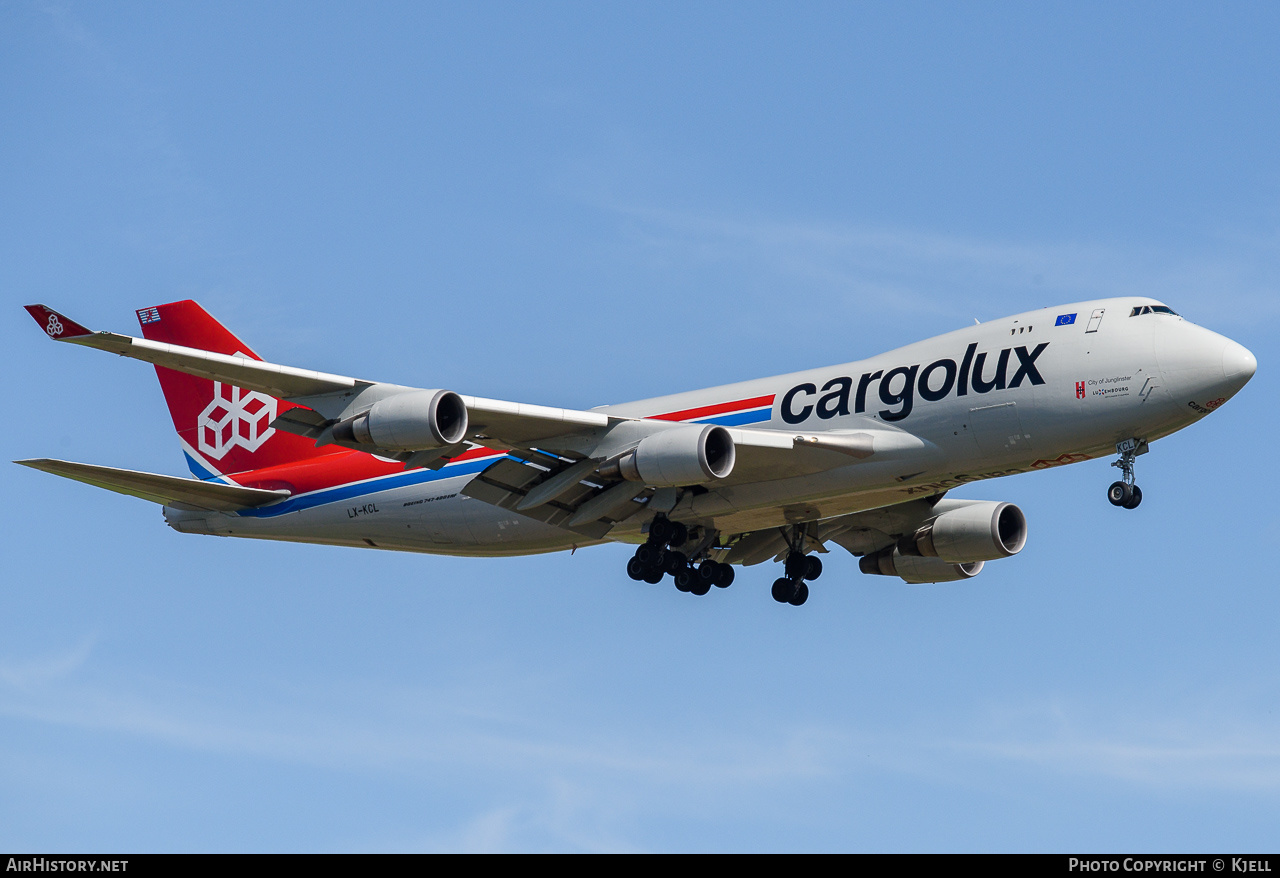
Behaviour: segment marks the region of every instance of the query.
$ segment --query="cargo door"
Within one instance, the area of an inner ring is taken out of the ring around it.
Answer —
[[[1029,435],[1024,433],[1015,401],[970,409],[970,421],[974,437],[984,457],[1002,457],[1014,452],[1030,451],[1032,446]]]

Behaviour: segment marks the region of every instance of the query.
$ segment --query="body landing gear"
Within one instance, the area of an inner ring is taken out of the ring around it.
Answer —
[[[1117,444],[1116,449],[1120,456],[1119,460],[1112,462],[1112,466],[1120,468],[1122,472],[1122,479],[1111,484],[1107,493],[1109,502],[1115,506],[1130,509],[1136,508],[1142,502],[1142,491],[1135,483],[1134,462],[1136,457],[1147,452],[1148,446],[1146,442],[1132,437]]]
[[[707,559],[695,566],[687,555],[678,549],[689,542],[690,535],[687,526],[660,515],[651,523],[647,541],[636,549],[635,556],[627,562],[627,572],[630,579],[657,584],[667,575],[672,575],[678,590],[700,596],[708,594],[712,587],[726,588],[734,582],[735,572],[732,566]],[[705,539],[691,547],[696,556],[712,543],[711,539]]]

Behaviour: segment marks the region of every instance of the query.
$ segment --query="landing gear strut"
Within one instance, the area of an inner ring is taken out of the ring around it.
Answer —
[[[628,576],[634,580],[657,584],[666,575],[672,575],[678,590],[700,596],[708,594],[712,586],[726,588],[734,581],[735,572],[732,566],[707,559],[696,565],[691,562],[690,555],[678,549],[690,542],[689,528],[682,523],[669,521],[664,515],[658,515],[650,525],[647,542],[639,546],[627,566]],[[713,531],[688,549],[695,559],[714,544],[715,535]]]
[[[1120,456],[1119,460],[1112,462],[1112,466],[1120,468],[1122,472],[1122,479],[1111,484],[1108,489],[1108,500],[1112,505],[1134,510],[1142,501],[1142,492],[1135,482],[1134,464],[1136,456],[1146,453],[1148,449],[1147,442],[1132,437],[1117,444],[1116,449]]]
[[[794,606],[801,606],[807,601],[809,594],[809,587],[805,580],[814,581],[822,574],[822,562],[818,557],[804,554],[805,525],[797,525],[786,538],[790,549],[784,561],[784,577],[777,579],[772,586],[771,593],[774,599],[780,603],[788,603]]]

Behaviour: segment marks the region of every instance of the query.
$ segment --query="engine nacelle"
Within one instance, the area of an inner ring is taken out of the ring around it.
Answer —
[[[904,555],[896,547],[870,555],[863,556],[858,563],[862,573],[896,576],[910,584],[938,583],[969,579],[977,575],[983,568],[985,562],[961,563],[949,563],[938,558]]]
[[[378,401],[367,411],[334,425],[333,432],[334,440],[340,444],[372,446],[382,449],[398,451],[414,451],[448,446],[462,442],[467,433],[468,417],[466,406],[458,394],[444,390],[422,390],[402,393]]]
[[[1012,503],[991,501],[971,501],[946,510],[898,545],[906,556],[917,555],[954,564],[962,564],[999,559],[1017,554],[1024,547],[1027,537],[1027,522],[1021,510]]]
[[[638,445],[610,466],[599,471],[606,476],[611,475],[657,487],[675,487],[703,483],[727,477],[732,471],[736,458],[736,448],[731,436],[724,427],[713,425],[688,425],[667,430],[645,437]]]

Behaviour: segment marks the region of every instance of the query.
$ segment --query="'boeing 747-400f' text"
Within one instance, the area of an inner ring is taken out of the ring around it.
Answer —
[[[51,338],[153,363],[194,479],[45,459],[18,463],[162,504],[168,525],[182,532],[461,555],[513,555],[554,551],[611,541],[639,544],[626,569],[632,579],[656,583],[670,574],[680,590],[700,595],[734,580],[734,566],[782,561],[771,595],[780,602],[802,605],[832,543],[860,557],[860,570],[917,583],[968,579],[988,562],[1018,553],[1026,542],[1026,517],[1011,503],[945,498],[950,490],[966,483],[1117,454],[1122,477],[1107,488],[1111,504],[1132,509],[1142,501],[1133,464],[1151,443],[1211,414],[1251,379],[1257,362],[1247,348],[1188,321],[1152,298],[1114,298],[1048,308],[968,327],[861,361],[584,411],[488,399],[340,376],[265,362],[192,300],[138,310],[143,338],[91,331],[41,304],[26,308]]]

